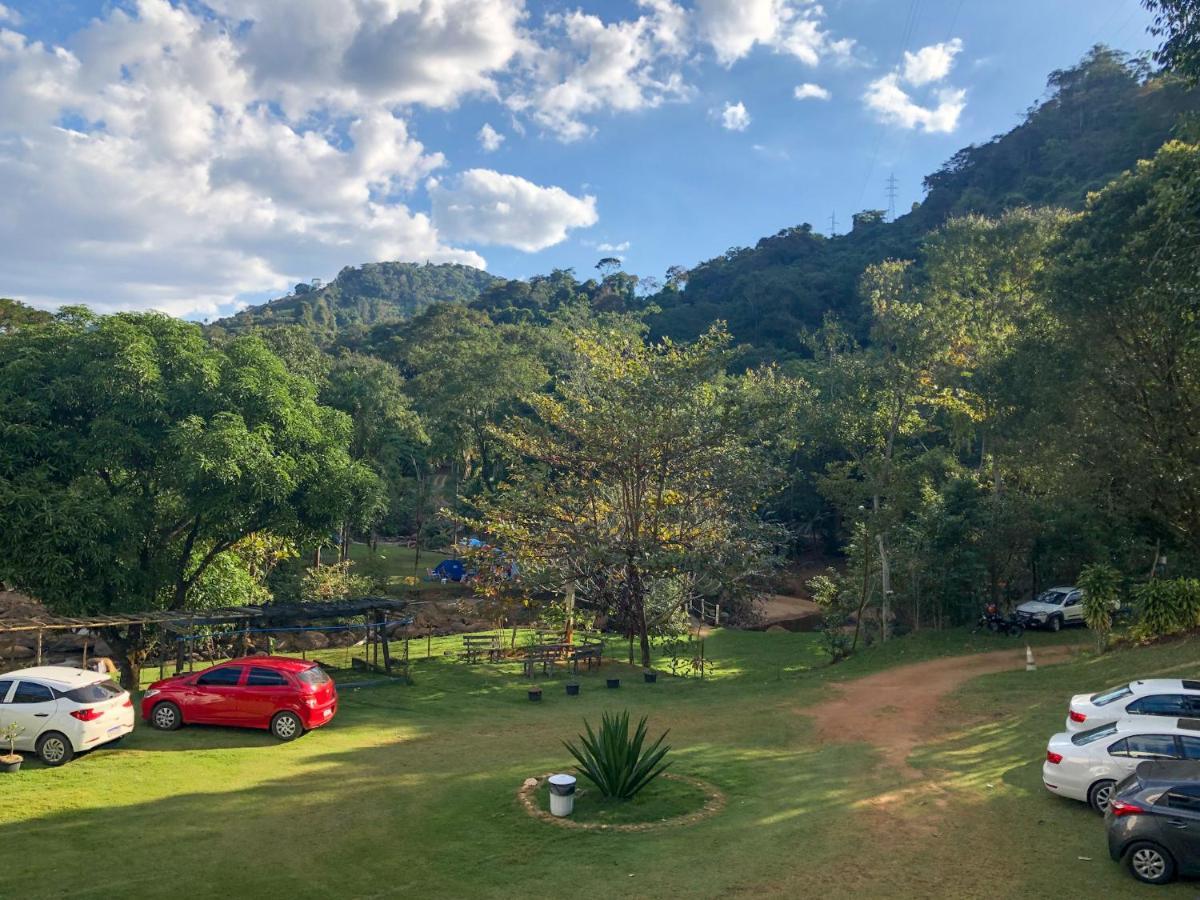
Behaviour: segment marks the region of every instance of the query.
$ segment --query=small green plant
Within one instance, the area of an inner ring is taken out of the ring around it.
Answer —
[[[663,760],[671,748],[663,745],[667,731],[649,746],[644,748],[647,733],[645,716],[640,721],[635,731],[631,736],[629,714],[627,710],[619,715],[604,713],[598,735],[585,720],[586,735],[580,735],[581,748],[564,741],[564,745],[576,760],[579,773],[593,783],[605,798],[618,799],[630,799],[661,774],[671,764]]]
[[[1137,608],[1138,620],[1132,631],[1133,636],[1139,641],[1149,641],[1196,628],[1200,623],[1200,580],[1182,579],[1154,579],[1138,587],[1134,593]]]
[[[0,727],[0,741],[7,742],[9,749],[5,759],[10,759],[16,756],[15,749],[15,741],[26,730],[16,722],[12,722],[8,724]]]
[[[1119,572],[1110,565],[1101,563],[1085,566],[1081,572],[1078,582],[1083,591],[1083,614],[1085,622],[1096,638],[1098,652],[1103,652],[1112,628],[1112,614],[1120,599],[1121,577]]]

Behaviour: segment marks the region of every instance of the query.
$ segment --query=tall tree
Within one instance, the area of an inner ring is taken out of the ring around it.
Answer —
[[[1074,426],[1070,450],[1084,469],[1103,474],[1108,484],[1108,503],[1118,505],[1130,519],[1142,518],[1173,544],[1200,552],[1200,352],[1200,283],[1196,278],[1200,262],[1200,146],[1174,141],[1090,198],[1087,210],[1067,228],[1052,278],[1054,308],[1065,324],[1063,353],[1070,354],[1078,383],[1068,388],[1074,402],[1065,408]]]
[[[502,489],[479,497],[476,525],[517,561],[523,579],[561,591],[574,582],[592,603],[614,613],[639,637],[642,665],[650,665],[651,596],[670,585],[687,587],[673,593],[676,608],[698,592],[736,595],[767,566],[777,533],[759,518],[758,505],[776,483],[776,475],[750,424],[768,417],[762,405],[772,392],[724,376],[729,340],[725,332],[715,329],[690,346],[648,345],[626,331],[582,332],[576,336],[573,360],[555,380],[552,393],[526,396],[536,415],[514,417],[489,431],[510,457],[510,480]]]
[[[198,326],[154,314],[95,317],[71,309],[51,323],[0,335],[0,577],[39,598],[56,612],[79,615],[190,608],[198,585],[213,565],[252,534],[265,533],[301,541],[325,534],[378,490],[377,478],[348,456],[351,422],[342,413],[317,405],[314,385],[290,373],[257,337],[244,337],[219,348],[207,344]],[[135,688],[148,637],[136,628],[107,630],[106,637],[119,655],[124,684]]]
[[[1142,5],[1154,14],[1154,18],[1149,30],[1153,36],[1162,38],[1162,42],[1154,55],[1155,61],[1167,69],[1177,73],[1193,85],[1200,81],[1200,0],[1142,0]]]

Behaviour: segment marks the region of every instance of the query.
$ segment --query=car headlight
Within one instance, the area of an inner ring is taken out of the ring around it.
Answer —
[[[160,690],[151,688],[143,694],[143,699],[151,697],[160,693]]]

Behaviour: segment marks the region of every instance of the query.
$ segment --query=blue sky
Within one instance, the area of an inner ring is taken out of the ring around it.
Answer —
[[[385,258],[459,260],[514,278],[568,266],[585,275],[602,255],[622,256],[629,272],[660,276],[669,264],[689,265],[803,221],[828,232],[831,212],[844,232],[854,211],[886,206],[885,180],[895,173],[899,212],[921,198],[921,180],[961,147],[1009,129],[1042,94],[1049,71],[1074,64],[1097,41],[1138,53],[1153,47],[1138,0],[831,0],[820,6],[800,0],[651,0],[570,4],[491,0],[427,0],[370,5],[360,0],[216,0],[200,3],[0,0],[0,183],[16,211],[0,231],[0,292],[46,306],[81,300],[103,309],[156,307],[182,315],[211,316],[280,291],[297,278],[332,277],[340,267]],[[494,133],[488,150],[479,134],[485,123]]]

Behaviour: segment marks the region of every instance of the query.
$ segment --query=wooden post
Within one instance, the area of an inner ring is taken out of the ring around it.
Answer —
[[[566,621],[565,642],[568,645],[573,644],[574,620],[575,596],[575,583],[573,579],[568,584],[566,588],[565,605]]]
[[[43,631],[39,627],[36,637],[36,665],[41,667],[43,660]]]
[[[84,638],[82,651],[82,665],[85,670],[87,668],[88,650],[88,641],[86,635]]]
[[[715,607],[714,623],[714,627],[720,627],[720,604],[718,603]]]
[[[383,662],[385,671],[389,674],[391,674],[392,664],[388,642],[388,636],[386,630],[386,613],[380,610],[375,612],[381,633]]]
[[[176,658],[175,675],[179,675],[183,673],[186,663],[186,649],[182,633],[176,635],[175,640],[175,652]]]
[[[427,636],[427,652],[426,657],[427,659],[431,657],[431,643],[433,627],[431,623],[428,627],[429,628]]]

